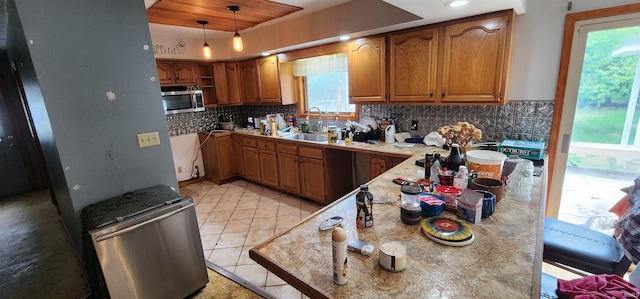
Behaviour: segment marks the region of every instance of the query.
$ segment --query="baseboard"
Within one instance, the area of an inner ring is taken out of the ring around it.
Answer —
[[[205,178],[203,177],[199,177],[199,178],[182,181],[178,182],[178,186],[179,188],[192,184],[200,182],[205,180]]]

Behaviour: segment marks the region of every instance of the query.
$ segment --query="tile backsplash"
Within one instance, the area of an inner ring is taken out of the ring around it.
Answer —
[[[554,106],[554,101],[513,101],[503,106],[483,105],[457,106],[447,105],[360,105],[360,117],[370,116],[376,118],[395,118],[397,123],[397,131],[409,132],[414,136],[424,136],[441,126],[454,124],[460,121],[466,121],[473,124],[484,132],[482,141],[500,141],[504,139],[515,139],[543,141],[548,145]],[[297,105],[245,105],[241,106],[228,106],[208,108],[203,112],[186,113],[167,115],[168,128],[170,136],[209,131],[217,127],[220,116],[235,123],[241,127],[246,127],[247,117],[263,117],[268,114],[279,113],[286,115],[297,115],[298,109]],[[410,130],[411,120],[418,120],[418,130]],[[344,126],[344,121],[339,124]]]

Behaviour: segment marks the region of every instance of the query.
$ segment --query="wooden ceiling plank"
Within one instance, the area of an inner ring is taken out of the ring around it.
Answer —
[[[207,20],[211,23],[204,27],[207,29],[227,31],[235,32],[235,27],[233,17],[233,13],[227,9],[227,5],[237,5],[241,7],[241,11],[236,13],[237,22],[239,31],[249,28],[270,20],[282,17],[291,13],[303,9],[298,7],[265,0],[237,0],[233,1],[223,0],[162,0],[148,10],[148,18],[150,23],[156,23],[177,26],[199,28],[202,26],[196,23],[197,20]]]

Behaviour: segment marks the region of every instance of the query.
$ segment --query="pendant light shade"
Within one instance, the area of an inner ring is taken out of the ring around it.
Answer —
[[[243,42],[241,37],[237,31],[234,35],[233,42],[233,49],[237,52],[242,52],[243,50]]]
[[[237,29],[236,14],[236,12],[240,10],[240,6],[228,6],[227,8],[232,11],[233,11],[234,15],[234,19],[235,31],[232,43],[233,44],[233,48],[236,52],[240,52],[243,51],[243,44],[242,39]]]
[[[197,23],[201,24],[203,29],[204,42],[203,49],[203,54],[206,59],[210,59],[212,57],[212,53],[211,49],[208,44],[206,40],[206,33],[205,28],[204,26],[209,23],[208,21],[200,20],[198,20]]]

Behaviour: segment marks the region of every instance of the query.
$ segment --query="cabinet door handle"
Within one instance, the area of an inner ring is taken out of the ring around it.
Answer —
[[[434,95],[434,93],[432,92],[428,95],[431,97],[435,96]]]
[[[446,93],[444,92],[442,92],[441,96],[442,94],[442,97],[445,97]]]

